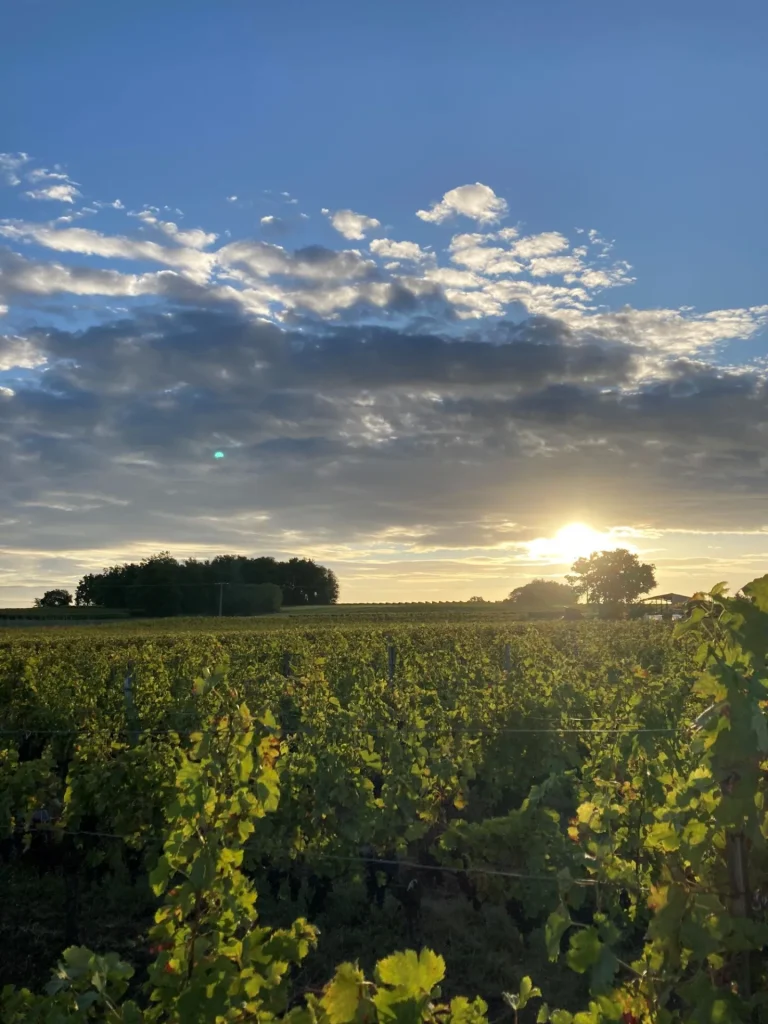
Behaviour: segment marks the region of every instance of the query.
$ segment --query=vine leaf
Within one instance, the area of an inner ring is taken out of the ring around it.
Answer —
[[[572,923],[569,912],[565,906],[561,904],[557,909],[550,914],[545,927],[545,938],[548,955],[551,961],[557,960],[560,952],[560,943],[563,936]]]
[[[596,929],[589,927],[578,931],[571,937],[569,950],[567,954],[567,962],[570,968],[578,973],[583,973],[599,961],[603,946]]]
[[[403,990],[403,994],[414,995],[428,994],[445,976],[445,961],[441,956],[428,949],[424,949],[417,955],[414,949],[393,954],[377,963],[377,973],[381,983]]]
[[[329,1024],[348,1024],[355,1019],[361,997],[361,987],[364,981],[364,974],[353,963],[343,963],[337,969],[335,976],[326,988],[320,1002],[327,1015]]]

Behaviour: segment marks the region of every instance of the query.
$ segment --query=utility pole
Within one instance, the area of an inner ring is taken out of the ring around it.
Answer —
[[[219,589],[218,606],[218,616],[222,618],[223,612],[223,589],[226,584],[225,582],[219,582],[217,585]]]

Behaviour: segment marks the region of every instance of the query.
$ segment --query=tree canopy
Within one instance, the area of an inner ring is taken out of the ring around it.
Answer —
[[[219,602],[224,615],[245,615],[277,610],[281,602],[286,605],[332,604],[338,600],[338,582],[333,571],[308,559],[294,558],[284,562],[265,556],[253,558],[239,555],[222,555],[209,560],[190,559],[180,562],[165,551],[136,563],[127,563],[111,567],[98,574],[87,574],[77,586],[76,604],[125,609],[150,616],[219,614]]]
[[[594,552],[587,558],[581,557],[572,565],[572,574],[565,577],[578,595],[586,597],[589,602],[601,604],[615,603],[620,604],[630,603],[657,586],[654,565],[640,562],[638,556],[625,549],[616,549],[609,551]]]
[[[573,588],[567,584],[551,580],[539,579],[534,580],[511,591],[507,600],[522,609],[534,611],[542,611],[573,606],[577,600],[577,595]]]
[[[34,603],[35,607],[45,608],[66,607],[72,604],[73,600],[72,594],[68,591],[64,589],[54,589],[45,592],[42,598],[37,598]]]

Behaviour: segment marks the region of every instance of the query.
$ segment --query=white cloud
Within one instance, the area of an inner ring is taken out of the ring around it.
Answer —
[[[307,311],[332,320],[357,307],[375,307],[377,317],[445,317],[451,331],[458,320],[526,313],[557,317],[575,332],[586,332],[608,344],[617,341],[635,346],[642,373],[653,375],[680,355],[695,358],[730,338],[750,338],[768,319],[763,307],[698,314],[690,310],[623,310],[607,313],[595,297],[603,289],[632,282],[630,265],[609,255],[610,245],[597,232],[583,233],[575,249],[561,232],[551,231],[520,237],[517,227],[456,233],[449,244],[448,265],[440,267],[437,254],[415,242],[374,237],[368,254],[353,247],[339,251],[312,245],[295,250],[253,239],[238,239],[206,252],[217,240],[216,233],[179,227],[154,206],[132,214],[146,226],[145,237],[130,237],[73,226],[83,209],[72,209],[54,223],[0,221],[0,236],[21,243],[34,243],[55,252],[79,254],[85,266],[31,261],[12,253],[2,259],[1,298],[4,308],[15,295],[154,295],[198,303],[236,303],[245,314],[286,323],[293,312]],[[350,210],[324,211],[338,231],[358,237],[380,222]],[[447,194],[425,219],[437,221],[468,209],[466,191],[487,186],[465,186]],[[25,171],[19,157],[13,165],[35,187],[75,186],[60,169]],[[87,264],[85,257],[113,260],[150,261],[163,265],[161,272],[143,272],[145,267],[128,267],[134,274]],[[277,230],[281,218],[270,213],[260,219],[261,228]],[[474,201],[470,215],[481,222],[492,214]],[[91,209],[123,206],[117,199],[111,205],[99,200]],[[504,203],[489,191],[492,203]]]
[[[449,246],[452,262],[468,267],[472,270],[492,276],[504,274],[519,274],[525,267],[506,249],[486,244],[499,236],[492,234],[471,233],[454,235]]]
[[[569,248],[569,240],[559,232],[544,232],[539,234],[525,237],[515,242],[510,250],[517,256],[527,259],[548,256],[562,251]]]
[[[28,190],[24,193],[28,197],[37,200],[50,200],[63,202],[72,204],[81,194],[74,184],[66,183],[47,186],[39,189]]]
[[[144,274],[124,274],[112,269],[64,266],[58,263],[42,263],[28,260],[20,255],[0,249],[0,295],[24,294],[45,296],[62,293],[73,295],[138,296],[143,295],[173,295],[189,285],[187,279],[169,270]]]
[[[67,174],[59,171],[53,171],[43,168],[38,168],[30,171],[26,176],[28,181],[34,183],[56,181],[70,182],[71,180]]]
[[[336,252],[329,250],[299,250],[295,255],[280,245],[261,241],[239,240],[224,246],[216,252],[216,256],[221,266],[229,268],[241,268],[257,279],[262,279],[277,275],[321,282],[335,282],[340,280],[359,279],[369,275],[376,265],[372,260],[366,258],[357,250],[353,249]]]
[[[359,240],[364,238],[366,233],[381,226],[378,220],[348,209],[343,209],[330,214],[330,220],[333,227],[344,237],[349,240]],[[329,211],[325,210],[321,211],[328,215]]]
[[[136,214],[144,223],[154,227],[165,235],[181,245],[197,249],[203,249],[213,244],[219,236],[214,233],[207,233],[200,229],[180,229],[174,222],[158,220],[149,210],[144,210]]]
[[[74,181],[58,168],[52,171],[44,168],[33,169],[26,176],[27,181],[40,187],[26,191],[25,196],[37,200],[59,201],[72,204],[81,194],[77,187],[78,183]]]
[[[20,151],[19,153],[0,153],[0,178],[7,184],[13,186],[20,184],[21,180],[19,173],[21,169],[30,159],[29,155]]]
[[[21,222],[1,222],[0,234],[12,239],[32,241],[56,251],[94,255],[106,258],[145,260],[157,262],[182,270],[195,280],[207,281],[214,264],[214,256],[191,248],[171,248],[141,239],[134,239],[119,235],[111,236],[85,228],[68,228],[57,230],[46,225]]]
[[[505,199],[497,196],[489,186],[477,182],[455,188],[445,193],[441,201],[437,202],[428,210],[419,210],[416,215],[423,220],[434,223],[441,223],[447,219],[459,214],[482,223],[496,222],[508,213],[508,205]]]
[[[434,258],[431,253],[426,252],[416,243],[408,241],[395,241],[385,238],[373,240],[369,246],[370,251],[382,258],[401,260],[407,260],[415,262],[421,262],[428,258]]]
[[[568,278],[575,279],[575,275],[582,269],[581,261],[577,256],[571,255],[536,257],[531,259],[529,269],[532,276],[537,277],[543,277],[555,275],[564,275]]]
[[[428,279],[446,287],[457,289],[475,289],[481,287],[484,282],[482,277],[469,271],[459,270],[448,267],[435,267],[427,270],[425,275]]]
[[[0,371],[8,371],[14,369],[32,369],[45,364],[47,360],[45,355],[41,354],[29,340],[22,338],[4,337],[0,336]]]
[[[238,196],[236,195],[231,195],[226,197],[226,201],[232,203],[238,201]]]

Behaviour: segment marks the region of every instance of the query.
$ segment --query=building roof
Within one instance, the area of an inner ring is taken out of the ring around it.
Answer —
[[[642,599],[641,603],[654,603],[665,602],[675,604],[684,604],[691,600],[689,596],[673,593],[665,593],[667,594],[655,595]]]

